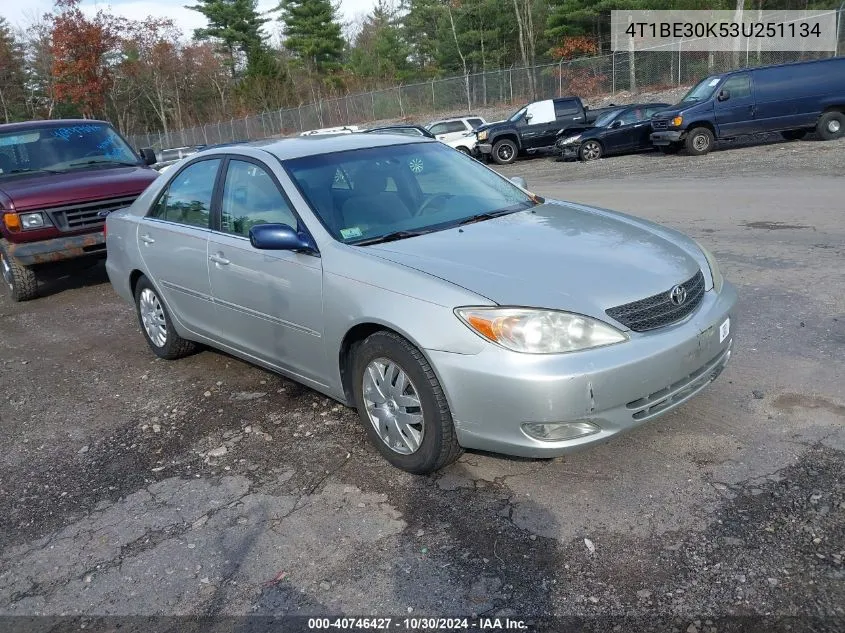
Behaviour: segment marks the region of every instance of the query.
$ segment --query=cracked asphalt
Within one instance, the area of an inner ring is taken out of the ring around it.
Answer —
[[[740,294],[735,355],[719,380],[682,408],[606,444],[556,460],[525,460],[472,452],[436,476],[415,477],[393,469],[368,445],[355,413],[303,387],[216,351],[205,351],[178,362],[158,361],[143,341],[131,307],[116,299],[101,266],[44,284],[44,297],[22,305],[0,299],[0,615],[266,615],[489,616],[527,619],[540,631],[542,616],[576,616],[597,630],[639,630],[648,624],[689,633],[747,629],[766,616],[766,629],[845,630],[845,296],[842,272],[845,261],[845,141],[736,146],[701,158],[650,155],[614,158],[587,165],[533,158],[501,170],[507,175],[525,175],[534,192],[639,214],[687,232],[711,249]],[[606,626],[616,618],[639,618],[640,628]]]

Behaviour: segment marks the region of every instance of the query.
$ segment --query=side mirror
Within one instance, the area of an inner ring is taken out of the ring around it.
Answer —
[[[728,89],[724,89],[722,90],[721,90],[718,96],[718,101],[725,101],[730,99],[731,95],[730,91]]]
[[[531,112],[526,112],[524,116],[525,121],[529,121],[533,118],[533,114],[529,113]]]
[[[301,252],[311,254],[317,254],[317,249],[308,237],[285,224],[273,224],[269,223],[254,226],[250,229],[249,234],[250,243],[254,248],[264,250],[279,250]]]
[[[154,164],[158,161],[155,153],[152,148],[143,148],[138,151],[145,165],[149,166]]]
[[[515,176],[510,178],[511,182],[524,189],[527,189],[528,187],[527,181],[523,177],[519,176]]]
[[[616,120],[611,123],[610,128],[617,128],[622,126],[622,124],[623,124],[621,120]]]

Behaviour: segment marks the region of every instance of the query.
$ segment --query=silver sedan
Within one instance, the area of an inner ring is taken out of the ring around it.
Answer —
[[[176,359],[194,351],[199,344],[215,347],[293,379],[356,409],[371,440],[390,463],[412,473],[430,473],[455,460],[465,447],[530,457],[553,457],[609,438],[676,408],[715,380],[732,355],[736,290],[724,280],[712,255],[694,240],[665,227],[616,212],[541,198],[469,157],[436,141],[392,135],[352,135],[300,138],[207,150],[185,159],[151,185],[131,207],[107,216],[107,270],[114,289],[135,307],[148,345],[161,358]]]

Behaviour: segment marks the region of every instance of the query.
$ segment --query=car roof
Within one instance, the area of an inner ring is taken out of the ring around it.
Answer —
[[[423,136],[415,137],[397,134],[354,134],[318,135],[277,139],[271,139],[236,145],[226,149],[235,154],[239,148],[256,148],[264,151],[274,156],[281,161],[329,153],[413,143],[439,143],[434,140]],[[208,153],[214,153],[215,149],[209,149],[192,156]]]

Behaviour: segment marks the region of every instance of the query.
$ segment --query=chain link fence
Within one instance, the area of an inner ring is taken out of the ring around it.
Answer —
[[[740,52],[639,51],[632,53],[624,52],[522,68],[502,69],[322,100],[315,103],[174,131],[134,135],[129,138],[136,147],[150,147],[157,149],[236,142],[294,135],[310,129],[348,125],[358,125],[379,121],[415,119],[431,120],[435,117],[467,113],[486,108],[508,109],[529,101],[567,95],[578,95],[588,103],[607,98],[666,90],[693,84],[707,75],[740,68],[814,59],[845,53],[845,28],[840,10],[840,33],[838,49],[833,53],[789,52],[766,52],[748,48]]]

